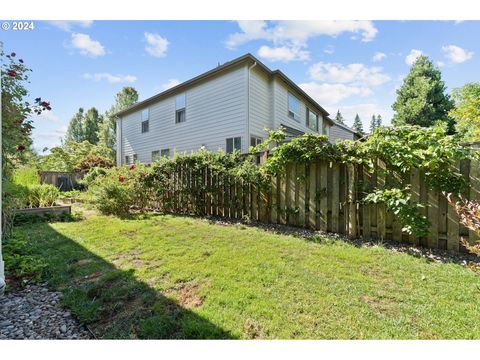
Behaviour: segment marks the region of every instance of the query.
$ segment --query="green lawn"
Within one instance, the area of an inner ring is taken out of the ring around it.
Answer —
[[[64,292],[64,304],[101,338],[218,338],[315,339],[480,338],[480,277],[470,270],[454,264],[439,264],[377,247],[359,247],[326,238],[309,241],[291,236],[277,235],[264,230],[236,225],[225,226],[212,224],[205,220],[179,216],[159,215],[127,220],[91,214],[80,222],[25,225],[16,229],[14,241],[27,240],[30,253],[48,262],[46,277],[52,286]]]

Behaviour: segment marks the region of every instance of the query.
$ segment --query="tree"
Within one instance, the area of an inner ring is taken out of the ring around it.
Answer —
[[[84,133],[84,139],[92,144],[97,144],[99,139],[98,136],[99,129],[103,118],[98,112],[98,111],[94,106],[86,111],[84,118],[84,125],[83,129]]]
[[[374,131],[377,127],[377,119],[375,115],[372,115],[372,118],[370,124],[370,133],[373,133]]]
[[[337,110],[337,115],[336,113],[335,121],[340,124],[345,125],[344,119],[340,111],[341,110]]]
[[[83,141],[85,137],[84,134],[84,108],[80,108],[70,121],[65,137],[65,141],[74,141],[79,142]]]
[[[356,114],[356,116],[354,120],[353,126],[352,127],[354,131],[363,136],[365,134],[363,129],[363,125],[361,120],[358,114]]]
[[[456,121],[456,128],[465,141],[475,141],[480,140],[480,83],[466,83],[463,87],[454,89],[452,93],[452,96],[456,103],[455,108],[449,113]]]
[[[116,148],[115,150],[116,142],[116,121],[115,114],[120,111],[125,109],[138,101],[138,93],[135,88],[131,87],[124,87],[121,91],[117,93],[116,98],[115,104],[108,110],[106,112],[104,116],[104,120],[100,126],[98,135],[99,139],[99,145],[103,146],[107,148],[111,149],[111,156],[115,159]]]
[[[16,53],[13,52],[7,55],[0,50],[2,86],[1,96],[2,138],[2,180],[7,180],[15,165],[24,163],[26,159],[26,154],[31,147],[32,143],[31,133],[33,128],[33,122],[31,115],[35,114],[39,115],[44,111],[50,111],[51,107],[50,102],[42,100],[40,97],[36,98],[32,104],[27,100],[29,93],[25,85],[30,82],[28,74],[32,70],[26,67],[23,59],[18,59]],[[3,46],[0,41],[0,48]]]
[[[392,107],[395,112],[393,119],[393,125],[399,125],[408,124],[429,127],[438,122],[444,123],[451,135],[454,131],[454,122],[449,113],[453,107],[453,102],[448,94],[445,93],[446,89],[445,83],[441,80],[441,73],[427,56],[421,55],[412,66],[409,73],[404,80],[401,88],[397,90],[397,98]]]
[[[380,114],[378,114],[376,120],[376,128],[380,128],[378,127],[382,126],[382,119]]]

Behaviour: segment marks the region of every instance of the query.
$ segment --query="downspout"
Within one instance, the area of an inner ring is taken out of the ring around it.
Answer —
[[[247,74],[247,124],[246,128],[247,126],[246,132],[247,130],[246,139],[246,150],[247,154],[248,152],[250,141],[250,75],[251,69],[253,69],[257,64],[256,60],[252,65],[248,67]]]

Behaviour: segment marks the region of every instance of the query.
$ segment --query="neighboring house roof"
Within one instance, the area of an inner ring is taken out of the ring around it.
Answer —
[[[361,137],[361,135],[351,128],[346,125],[338,123],[339,122],[334,121],[334,126],[337,126],[352,133],[353,134],[358,136]]]
[[[145,106],[165,98],[185,89],[190,86],[205,81],[214,76],[222,72],[233,68],[244,62],[248,62],[255,63],[270,76],[277,77],[281,79],[304,97],[311,103],[320,110],[326,119],[334,123],[328,116],[328,112],[314,100],[303,90],[282,72],[278,70],[273,71],[251,54],[249,53],[218,66],[204,73],[182,83],[144,100],[136,103],[129,107],[115,114],[115,116],[123,116],[139,109]]]

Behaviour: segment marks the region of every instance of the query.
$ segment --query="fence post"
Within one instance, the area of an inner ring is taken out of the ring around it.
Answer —
[[[356,192],[356,181],[355,177],[356,173],[354,164],[349,163],[347,166],[347,175],[348,197],[348,210],[349,214],[348,219],[348,234],[349,238],[356,238],[358,234],[357,233],[357,215]]]

